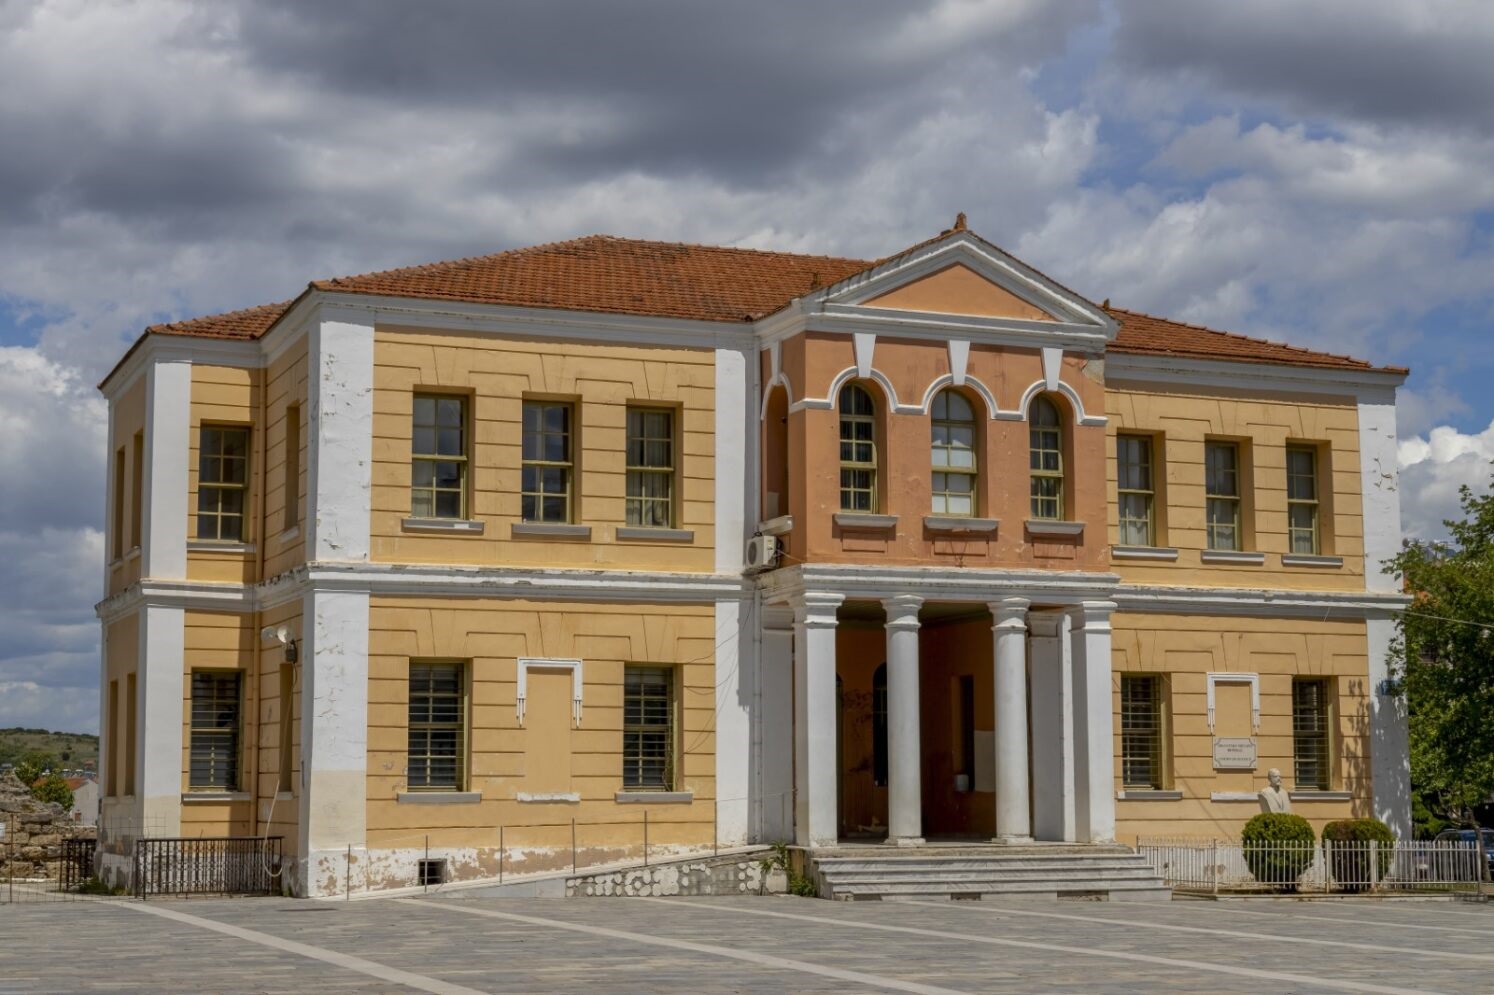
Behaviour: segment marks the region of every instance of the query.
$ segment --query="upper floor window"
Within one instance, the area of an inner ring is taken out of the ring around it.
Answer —
[[[672,528],[674,524],[674,411],[660,409],[630,408],[627,413],[626,522],[628,526]]]
[[[1206,512],[1207,548],[1213,550],[1242,550],[1240,500],[1241,491],[1240,482],[1239,448],[1237,444],[1226,442],[1206,442],[1205,447],[1206,479]]]
[[[1149,437],[1136,435],[1118,435],[1117,440],[1117,472],[1119,544],[1134,546],[1151,546],[1155,544],[1154,501],[1155,495],[1153,478],[1152,441]]]
[[[123,556],[124,550],[125,504],[124,496],[126,457],[125,449],[121,447],[115,452],[112,519],[112,558],[118,560]]]
[[[198,488],[198,507],[196,521],[197,539],[243,542],[248,473],[249,432],[247,428],[215,426],[203,426],[200,433]]]
[[[1287,447],[1288,548],[1291,553],[1315,555],[1320,552],[1319,511],[1317,469],[1317,453],[1312,447]]]
[[[876,481],[877,475],[876,419],[873,401],[865,389],[854,384],[843,387],[839,396],[840,422],[841,510],[851,512],[875,512],[877,508]]]
[[[283,527],[287,530],[299,524],[300,505],[301,425],[301,408],[298,403],[286,406],[284,421],[285,444],[283,496]]]
[[[1062,447],[1062,421],[1057,407],[1050,399],[1040,396],[1033,401],[1030,411],[1030,444],[1031,514],[1034,519],[1061,520],[1064,516],[1064,477]]]
[[[466,488],[468,459],[466,445],[466,398],[446,395],[415,395],[413,402],[411,515],[418,518],[462,519],[466,517]]]
[[[975,451],[976,421],[969,401],[956,391],[945,389],[934,398],[932,409],[932,512],[939,515],[970,516],[974,514],[977,490],[977,460]]]
[[[521,484],[521,519],[527,522],[566,523],[572,520],[573,496],[573,405],[564,402],[524,401],[523,406],[522,477]]]

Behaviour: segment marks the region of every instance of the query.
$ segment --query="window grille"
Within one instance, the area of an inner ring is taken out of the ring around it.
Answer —
[[[462,790],[465,782],[466,719],[464,665],[460,663],[412,662],[410,666],[409,687],[407,780],[408,790]]]
[[[1158,789],[1163,788],[1163,718],[1160,677],[1153,675],[1121,675],[1122,785],[1127,788]]]
[[[877,508],[876,482],[877,465],[875,407],[869,394],[857,385],[846,385],[839,394],[840,422],[840,510],[850,512],[875,512]]]
[[[1119,541],[1121,545],[1150,546],[1155,544],[1154,501],[1155,497],[1152,460],[1152,440],[1146,436],[1120,435],[1117,439],[1117,466]]]
[[[976,420],[969,401],[957,391],[946,389],[935,397],[932,407],[931,441],[932,461],[932,510],[934,514],[966,517],[974,515],[977,496]]]
[[[1317,467],[1317,455],[1314,449],[1306,447],[1289,447],[1286,452],[1287,468],[1289,550],[1293,553],[1314,555],[1320,551]]]
[[[461,519],[466,517],[468,455],[466,443],[467,427],[466,399],[461,397],[417,394],[413,398],[411,515],[416,518]]]
[[[527,522],[566,523],[571,521],[573,505],[572,405],[568,403],[525,401],[523,407],[521,518]]]
[[[421,887],[437,886],[446,882],[446,860],[442,858],[423,858],[418,860],[418,882]]]
[[[239,786],[239,763],[241,726],[242,676],[238,671],[194,670],[191,675],[191,710],[189,772],[189,786],[194,789],[237,790]]]
[[[1208,548],[1212,550],[1239,550],[1243,548],[1240,524],[1239,448],[1235,443],[1209,442],[1205,444],[1206,476],[1206,520]]]
[[[200,433],[198,486],[197,539],[243,542],[248,473],[249,435],[248,429],[216,426],[203,426]]]
[[[1311,679],[1293,679],[1293,716],[1294,786],[1303,790],[1331,790],[1330,737],[1330,687],[1328,679],[1315,678]]]
[[[674,526],[674,412],[667,410],[634,408],[627,411],[626,521],[628,526],[670,528]]]
[[[674,700],[674,674],[670,667],[629,666],[625,667],[624,709],[623,786],[629,790],[672,790],[674,786],[674,762],[676,719]]]
[[[1030,433],[1031,515],[1035,520],[1062,520],[1064,516],[1064,473],[1063,468],[1061,418],[1057,407],[1047,397],[1038,397],[1033,402],[1030,411],[1031,426]]]

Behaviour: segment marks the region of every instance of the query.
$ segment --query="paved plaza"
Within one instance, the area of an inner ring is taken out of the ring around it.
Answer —
[[[458,894],[340,903],[269,899],[166,901],[88,901],[0,906],[0,992],[237,992],[300,993],[421,991],[457,995],[479,992],[783,992],[1048,993],[1487,993],[1494,990],[1494,907],[1448,902],[1177,901],[1155,904],[1064,902],[839,903],[779,897],[698,899],[499,899]]]

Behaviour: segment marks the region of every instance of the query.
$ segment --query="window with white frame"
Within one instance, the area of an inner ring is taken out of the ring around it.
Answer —
[[[977,425],[972,406],[963,395],[952,389],[944,389],[934,399],[931,410],[932,498],[932,512],[937,515],[966,517],[975,515],[978,473],[976,449]]]

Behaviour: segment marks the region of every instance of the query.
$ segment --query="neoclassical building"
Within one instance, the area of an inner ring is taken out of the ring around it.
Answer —
[[[962,220],[936,238],[876,261],[591,237],[451,262],[314,282],[292,301],[147,329],[100,386],[109,401],[109,505],[102,627],[102,848],[109,873],[127,876],[132,840],[142,836],[283,836],[299,895],[414,884],[427,858],[450,880],[565,866],[639,854],[644,815],[651,846],[674,850],[786,840],[817,849],[870,840],[1131,841],[1146,835],[1233,836],[1252,813],[1269,768],[1281,769],[1295,809],[1314,821],[1369,814],[1409,832],[1405,722],[1385,681],[1399,582],[1379,568],[1400,547],[1393,402],[1406,371],[1095,304],[966,230]]]

